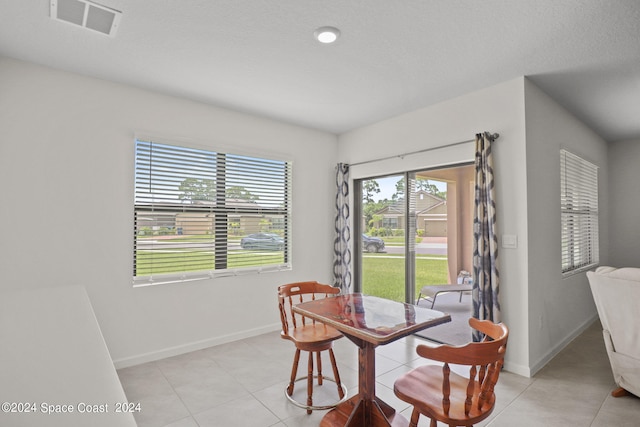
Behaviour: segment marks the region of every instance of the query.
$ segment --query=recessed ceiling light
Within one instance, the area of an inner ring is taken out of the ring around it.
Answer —
[[[320,42],[325,44],[329,44],[335,42],[340,35],[340,31],[335,27],[325,26],[326,27],[321,27],[317,29],[314,33],[315,38]]]

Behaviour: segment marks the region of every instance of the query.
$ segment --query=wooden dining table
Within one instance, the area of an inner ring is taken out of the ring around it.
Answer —
[[[386,426],[400,427],[408,426],[408,421],[375,394],[375,348],[397,340],[424,329],[451,321],[450,315],[442,312],[372,296],[355,293],[300,303],[294,306],[292,311],[333,327],[358,346],[359,368],[359,383],[358,394],[349,399],[327,413],[319,424],[323,427],[371,427]]]

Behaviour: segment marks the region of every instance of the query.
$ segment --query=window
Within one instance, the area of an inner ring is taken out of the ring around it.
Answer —
[[[383,228],[392,229],[397,229],[398,227],[398,218],[396,217],[383,217],[382,222],[382,226]]]
[[[245,272],[290,269],[291,179],[291,162],[267,159],[166,144],[138,139],[135,144],[134,275],[135,286],[209,278],[218,275],[230,275]]]
[[[598,221],[598,168],[594,165],[575,155],[565,150],[561,150],[561,228],[562,274],[567,275],[591,268],[599,262]]]

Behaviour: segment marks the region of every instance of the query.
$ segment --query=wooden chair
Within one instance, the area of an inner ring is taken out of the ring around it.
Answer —
[[[282,325],[281,337],[294,342],[296,349],[289,384],[285,391],[287,398],[295,405],[306,409],[308,414],[315,410],[331,409],[347,399],[347,389],[341,382],[332,346],[334,341],[342,337],[341,333],[334,328],[293,313],[291,307],[296,304],[306,301],[329,297],[339,293],[340,289],[313,281],[307,281],[278,286],[278,293],[279,307]],[[318,385],[322,385],[324,379],[337,383],[339,401],[333,404],[321,406],[313,405],[313,378],[317,379]],[[307,379],[307,400],[306,404],[301,403],[292,398],[295,382]],[[334,374],[334,378],[326,377],[322,373],[321,351],[328,351]],[[296,378],[301,351],[308,351],[308,363],[307,376]],[[317,360],[316,375],[313,374],[314,352]]]
[[[414,406],[409,426],[416,427],[421,414],[431,418],[430,427],[437,427],[437,420],[450,426],[472,426],[490,415],[495,405],[494,387],[497,382],[503,363],[508,336],[508,329],[503,323],[495,324],[490,321],[483,321],[470,317],[469,322],[471,327],[485,333],[484,341],[456,347],[445,345],[434,347],[423,345],[417,346],[417,352],[420,356],[444,363],[444,365],[429,365],[418,367],[399,378],[394,385],[394,392],[402,400]],[[451,372],[449,364],[464,365],[469,366],[469,378]]]

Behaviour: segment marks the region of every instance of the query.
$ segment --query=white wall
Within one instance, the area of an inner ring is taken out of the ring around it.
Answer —
[[[339,161],[349,163],[355,163],[473,139],[476,133],[486,131],[500,133],[500,138],[494,143],[498,228],[499,234],[516,234],[519,239],[518,249],[500,249],[501,297],[503,312],[503,321],[510,327],[511,333],[505,364],[506,369],[524,375],[529,375],[529,353],[527,307],[527,213],[524,90],[524,78],[519,78],[471,94],[393,118],[339,136]],[[352,171],[352,178],[356,178],[473,160],[473,143],[453,147],[354,167]]]
[[[2,192],[0,255],[1,289],[47,287],[78,284],[86,287],[112,356],[119,367],[279,328],[275,290],[278,284],[305,279],[331,281],[333,237],[334,166],[337,158],[337,138],[333,135],[145,91],[122,85],[72,74],[0,57],[0,180]],[[132,289],[133,172],[134,136],[135,131],[167,138],[176,137],[215,147],[222,145],[255,154],[282,154],[293,161],[293,271],[219,279]]]
[[[640,267],[640,226],[639,222],[640,202],[640,151],[640,139],[610,143],[608,147],[609,151],[609,185],[608,189],[610,209],[610,224],[609,228],[611,245],[609,260],[610,264],[617,267]]]
[[[520,78],[397,117],[339,136],[339,158],[341,162],[354,163],[377,158],[382,158],[471,139],[477,131],[500,132],[500,138],[494,143],[498,233],[517,235],[517,249],[500,248],[500,291],[504,322],[509,326],[511,333],[505,363],[505,369],[527,376],[533,375],[552,357],[596,319],[597,315],[586,277],[584,273],[562,279],[560,266],[559,149],[565,148],[600,166],[600,245],[602,263],[608,263],[609,236],[607,143],[525,78]],[[352,179],[473,160],[472,143],[354,167]],[[630,186],[638,174],[629,164],[618,180],[626,179]],[[626,206],[638,205],[634,197]],[[631,226],[629,218],[624,224]]]
[[[3,197],[0,222],[4,227],[0,244],[1,290],[82,284],[86,287],[116,365],[125,366],[278,328],[274,289],[278,284],[304,279],[331,280],[335,161],[354,163],[472,139],[478,131],[500,132],[500,138],[494,143],[499,234],[518,235],[518,249],[500,249],[502,318],[512,330],[505,368],[529,376],[596,316],[584,274],[562,280],[559,271],[559,177],[558,148],[567,148],[601,166],[601,256],[608,262],[608,188],[612,193],[611,233],[616,244],[609,259],[617,265],[633,265],[637,239],[624,239],[634,229],[638,196],[634,184],[639,173],[627,154],[639,155],[636,141],[611,144],[611,185],[607,180],[606,144],[527,80],[520,78],[349,132],[337,138],[333,135],[0,57],[0,180]],[[135,132],[188,140],[204,145],[229,146],[254,154],[281,154],[294,161],[293,271],[133,289],[131,285],[132,260],[133,140]],[[352,178],[444,165],[473,159],[472,143],[455,147],[353,167]]]
[[[599,167],[599,232],[601,264],[606,265],[608,261],[609,236],[608,232],[609,216],[607,146],[606,142],[535,86],[531,81],[525,79],[525,87],[527,142],[527,184],[529,265],[528,272],[528,296],[530,360],[532,373],[536,372],[569,342],[598,317],[585,272],[563,278],[561,273],[560,222],[560,149],[564,148]]]

